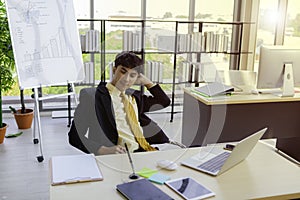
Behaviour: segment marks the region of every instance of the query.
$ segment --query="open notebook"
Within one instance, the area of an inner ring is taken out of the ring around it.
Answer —
[[[231,86],[227,85],[217,82],[212,82],[214,83],[209,83],[201,87],[195,89],[195,91],[203,95],[204,96],[211,97],[219,95],[222,95],[230,93],[234,91],[234,88]]]

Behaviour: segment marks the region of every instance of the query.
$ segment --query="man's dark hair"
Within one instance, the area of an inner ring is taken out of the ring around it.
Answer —
[[[131,69],[135,69],[136,71],[140,73],[143,65],[143,62],[141,58],[136,55],[136,54],[131,51],[124,51],[118,54],[117,55],[115,59],[115,67],[118,67],[120,65]]]

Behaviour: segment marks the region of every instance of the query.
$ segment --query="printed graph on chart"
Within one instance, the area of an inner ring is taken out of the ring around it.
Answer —
[[[42,72],[42,67],[40,66],[38,61],[47,59],[51,59],[52,60],[57,58],[57,59],[69,57],[72,57],[72,54],[71,54],[67,44],[66,41],[65,37],[63,33],[64,32],[64,28],[59,28],[58,33],[52,37],[51,38],[46,44],[42,45],[40,49],[39,50],[35,49],[34,52],[30,52],[26,51],[24,55],[23,62],[25,65],[26,63],[29,65],[26,65],[25,69],[29,76],[34,76]]]
[[[82,60],[78,36],[78,32],[73,5],[71,0],[47,1],[49,0],[24,0],[16,2],[12,0],[7,1],[8,14],[10,26],[19,81],[25,87],[35,85],[49,85],[52,83],[58,83],[66,81],[74,80],[81,79],[81,75],[77,73],[82,69]],[[70,74],[67,78],[57,73],[65,70]]]

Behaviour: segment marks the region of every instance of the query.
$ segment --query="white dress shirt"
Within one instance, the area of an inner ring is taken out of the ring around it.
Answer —
[[[108,82],[106,86],[111,96],[112,101],[114,110],[116,124],[119,136],[118,143],[120,145],[125,147],[124,143],[126,142],[129,150],[131,152],[138,149],[139,148],[139,144],[137,143],[129,125],[126,119],[126,114],[124,109],[124,105],[122,101],[121,95],[121,91],[120,91],[114,86],[110,83],[109,84]],[[137,116],[138,110],[137,105],[133,96],[125,95],[126,99],[127,97],[129,101],[132,104],[136,114],[138,120],[138,114]],[[142,132],[143,132],[142,128],[140,127]]]

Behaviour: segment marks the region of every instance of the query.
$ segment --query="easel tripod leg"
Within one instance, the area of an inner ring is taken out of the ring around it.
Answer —
[[[36,127],[38,122],[37,121],[37,114],[35,114],[34,117],[34,122],[33,137],[33,142],[34,144],[38,144],[39,142],[38,138],[36,138],[36,131],[37,131]],[[36,109],[37,104],[35,104],[34,107],[34,113],[37,113],[37,107]]]
[[[38,92],[37,88],[34,88],[34,94],[35,104],[36,114],[35,112],[36,118],[36,122],[38,123],[36,123],[38,130],[38,131],[40,142],[39,141],[40,147],[40,156],[37,156],[37,158],[38,162],[42,162],[44,160],[43,156],[42,145],[42,138],[41,129],[40,116],[38,103],[39,101]]]

